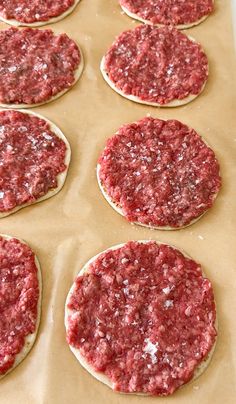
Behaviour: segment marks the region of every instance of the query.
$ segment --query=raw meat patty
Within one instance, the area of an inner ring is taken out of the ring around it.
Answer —
[[[117,391],[128,393],[138,393],[157,395],[168,395],[203,372],[207,365],[213,352],[216,339],[216,312],[211,282],[203,275],[200,265],[173,247],[152,241],[130,242],[129,243],[114,247],[99,254],[88,262],[77,277],[67,297],[65,322],[68,342],[72,351],[80,362],[91,374]]]
[[[175,229],[187,226],[199,219],[212,205],[219,191],[221,184],[221,180],[219,172],[219,165],[214,153],[210,148],[194,130],[176,120],[163,120],[146,117],[137,122],[122,126],[114,136],[108,140],[106,146],[99,159],[97,171],[99,184],[104,196],[113,207],[130,221],[138,224],[161,229]]]
[[[19,108],[37,106],[53,100],[68,91],[79,78],[82,72],[83,64],[82,54],[75,42],[65,34],[60,34],[56,35],[52,30],[24,29],[11,28],[0,32],[0,106]]]
[[[81,0],[29,0],[2,0],[0,4],[0,20],[1,20],[11,25],[18,26],[28,26],[32,27],[39,26],[59,21],[71,13],[79,2]]]
[[[208,77],[208,62],[207,57],[202,48],[194,39],[187,36],[174,28],[168,27],[157,28],[149,25],[140,25],[133,29],[122,33],[118,36],[102,60],[101,65],[101,71],[104,78],[113,89],[121,95],[133,101],[154,106],[171,107],[182,105],[191,101],[199,95],[203,90]]]
[[[5,235],[0,235],[0,379],[16,367],[24,358],[28,353],[33,345],[35,340],[40,320],[41,302],[41,274],[38,259],[28,245],[21,240]]]
[[[207,18],[207,17],[213,10],[214,0],[149,0],[118,0],[123,10],[131,17],[143,22],[154,25],[171,25],[182,29],[187,28],[198,24]]]
[[[39,115],[13,110],[1,110],[0,115],[0,217],[6,216],[20,209],[25,206],[30,205],[48,198],[56,194],[62,187],[65,181],[70,160],[70,147],[68,141],[59,129],[51,122]]]

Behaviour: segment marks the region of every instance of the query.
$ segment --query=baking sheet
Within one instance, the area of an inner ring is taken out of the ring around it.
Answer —
[[[202,25],[185,31],[202,43],[208,55],[210,64],[210,77],[203,94],[189,105],[173,109],[161,109],[135,104],[115,94],[103,80],[99,70],[100,60],[115,36],[123,30],[131,28],[137,24],[121,12],[117,0],[82,0],[75,11],[63,21],[50,26],[57,32],[66,32],[80,44],[85,58],[85,70],[80,80],[74,88],[61,98],[52,103],[34,110],[55,122],[64,132],[72,146],[72,160],[65,186],[59,194],[47,201],[24,209],[0,221],[0,232],[9,234],[25,239],[36,252],[41,263],[43,278],[43,293],[42,318],[37,340],[30,354],[15,370],[0,382],[0,404],[76,404],[142,404],[146,403],[203,404],[232,404],[236,399],[236,323],[235,318],[236,296],[236,217],[235,213],[236,189],[236,127],[235,106],[236,102],[235,73],[236,68],[231,21],[231,2],[227,0],[216,0],[215,12]],[[90,257],[111,246],[133,239],[153,239],[176,245],[202,264],[207,275],[213,282],[219,317],[219,334],[217,346],[210,366],[200,378],[167,398],[150,398],[117,394],[94,379],[78,363],[65,341],[64,318],[64,303],[69,289],[78,271]],[[142,118],[146,114],[165,119],[174,118],[182,121],[196,129],[214,149],[221,165],[223,188],[213,207],[200,221],[188,228],[172,232],[154,231],[130,224],[112,209],[103,198],[97,185],[95,169],[97,159],[104,146],[106,139],[112,135],[121,124]],[[0,23],[0,28],[8,27]]]

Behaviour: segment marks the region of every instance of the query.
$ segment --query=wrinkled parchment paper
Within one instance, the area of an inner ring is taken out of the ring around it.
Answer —
[[[236,399],[236,212],[236,130],[235,61],[231,20],[231,5],[229,0],[216,0],[215,12],[203,24],[186,31],[201,42],[207,53],[210,65],[210,78],[202,95],[189,105],[173,109],[161,109],[135,104],[119,96],[104,82],[99,70],[99,63],[104,53],[117,34],[136,25],[128,16],[122,14],[117,0],[82,0],[75,11],[64,20],[51,26],[57,32],[65,32],[80,44],[85,58],[85,69],[81,78],[72,90],[51,104],[34,109],[57,124],[67,136],[72,148],[72,160],[65,186],[59,194],[47,201],[24,209],[0,221],[0,232],[25,239],[37,253],[42,268],[43,286],[42,318],[37,340],[30,354],[15,370],[0,382],[0,404],[137,404],[151,403],[198,404],[232,404]],[[113,245],[133,239],[153,239],[175,245],[184,250],[203,265],[206,274],[213,282],[219,317],[219,334],[217,346],[211,364],[199,379],[182,388],[171,397],[165,398],[132,396],[115,393],[88,374],[79,364],[65,341],[64,318],[64,305],[67,293],[77,273],[87,260],[99,252]],[[221,165],[223,188],[214,206],[200,221],[188,228],[172,232],[154,231],[130,224],[113,210],[103,198],[97,184],[95,170],[97,159],[107,140],[121,125],[141,118],[150,113],[153,117],[179,119],[197,130],[214,149]]]

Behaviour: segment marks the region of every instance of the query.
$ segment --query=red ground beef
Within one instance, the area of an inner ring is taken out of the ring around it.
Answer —
[[[215,322],[216,315],[213,291],[210,281],[203,277],[200,265],[185,256],[177,250],[167,245],[158,245],[154,240],[145,244],[130,242],[115,250],[109,250],[101,254],[89,265],[88,272],[76,279],[73,292],[67,306],[70,311],[68,319],[67,340],[72,347],[77,348],[93,369],[106,375],[110,380],[115,390],[128,393],[138,392],[159,395],[169,395],[192,378],[196,369],[212,349],[216,336]]]
[[[48,123],[42,119],[25,113],[10,110],[0,112],[0,212],[7,212],[26,203],[32,203],[58,186],[57,176],[66,170],[65,159],[67,149],[65,143],[52,132]]]
[[[143,102],[156,103],[164,106],[174,100],[182,100],[191,95],[197,95],[201,92],[208,77],[208,62],[207,57],[199,44],[190,39],[184,34],[174,28],[166,27],[158,28],[147,25],[140,25],[134,29],[124,32],[118,36],[106,54],[104,61],[104,69],[109,79],[117,89],[122,92],[125,96],[134,96]]]
[[[135,14],[139,17],[150,22],[152,24],[182,25],[186,24],[190,24],[198,21],[205,16],[209,15],[213,10],[213,0],[151,0],[119,0],[121,6],[125,8],[130,12]]]
[[[74,5],[75,0],[15,0],[2,0],[0,4],[0,16],[6,19],[14,19],[20,22],[27,23],[32,23],[42,21],[46,21],[52,18],[57,17],[64,13]]]
[[[38,271],[35,262],[35,257],[31,249],[26,245],[16,239],[5,240],[0,235],[0,375],[3,375],[13,367],[16,356],[21,352],[25,344],[25,338],[36,331],[37,318],[39,314],[37,309],[39,297],[39,284],[37,274]]]
[[[161,120],[147,117],[137,122],[122,126],[114,136],[107,141],[107,145],[99,159],[99,178],[104,189],[111,200],[121,208],[124,215],[129,221],[159,227],[169,226],[175,228],[186,226],[199,217],[211,207],[221,186],[221,180],[219,172],[219,165],[214,153],[194,130],[176,120]]]
[[[81,61],[80,51],[74,41],[69,38],[66,34],[55,35],[52,30],[24,29],[9,28],[9,29],[0,31],[0,102],[6,104],[33,104],[42,103],[48,101],[53,97],[72,86],[75,80],[75,72]]]

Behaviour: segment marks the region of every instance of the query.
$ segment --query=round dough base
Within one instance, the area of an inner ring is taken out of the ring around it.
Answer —
[[[95,370],[86,360],[80,353],[79,349],[69,345],[70,349],[84,369],[85,369],[95,378],[99,381],[105,384],[112,389],[114,389],[113,383],[111,381],[107,376],[102,373]],[[191,380],[180,387],[181,388],[197,379],[206,369],[209,365],[213,355],[216,346],[217,338],[211,350],[205,360],[197,367]],[[111,250],[115,250],[125,245],[127,243],[123,243],[118,245],[113,246],[97,254],[89,260],[79,272],[77,276],[81,276],[88,271],[89,265],[99,256],[107,251]],[[68,305],[70,298],[74,291],[74,282],[70,289],[66,299],[65,308],[65,327],[67,332],[68,326],[68,317],[72,314],[72,310],[68,309],[67,305]],[[142,243],[148,243],[151,241],[155,242],[157,244],[167,245],[179,251],[187,258],[192,258],[183,251],[184,250],[178,249],[172,245],[154,240],[153,240],[139,240],[135,242]],[[124,393],[118,391],[118,393],[123,394],[149,396],[149,394],[145,393]],[[218,331],[218,322],[216,318],[215,327]],[[204,277],[206,275],[203,273]]]
[[[105,69],[105,57],[103,57],[101,63],[100,68],[102,75],[104,79],[111,88],[117,93],[125,98],[130,100],[131,101],[145,105],[149,105],[151,106],[165,108],[169,108],[178,107],[189,103],[199,96],[203,91],[205,87],[207,80],[204,83],[200,91],[197,95],[190,95],[181,100],[176,99],[171,101],[168,103],[164,104],[160,104],[156,102],[142,101],[139,97],[131,95],[127,95],[122,91],[116,88],[115,84],[111,81]],[[188,37],[192,40],[194,39],[189,36]],[[208,70],[209,72],[209,67]]]
[[[129,11],[126,7],[122,6],[121,5],[122,10],[131,18],[146,24],[154,26],[159,27],[165,26],[167,24],[156,23],[154,24],[152,23],[148,20],[146,20],[136,14]],[[181,30],[184,29],[187,29],[195,26],[198,25],[204,21],[210,14],[208,14],[202,17],[198,20],[194,22],[186,24],[181,24],[173,26]]]
[[[60,15],[56,17],[51,18],[45,21],[39,21],[30,23],[26,23],[18,21],[15,19],[4,19],[6,18],[0,16],[0,21],[1,21],[9,25],[17,27],[37,27],[47,25],[58,22],[59,21],[63,19],[72,13],[80,1],[81,0],[75,0],[75,2],[70,8]]]
[[[78,67],[75,71],[74,76],[74,81],[71,85],[71,86],[63,90],[57,94],[46,101],[40,102],[41,103],[29,104],[23,104],[25,103],[19,104],[5,104],[0,102],[0,107],[10,109],[20,109],[24,108],[25,109],[37,107],[51,102],[57,99],[69,91],[76,83],[79,79],[83,71],[84,65],[84,60],[83,55],[81,49],[78,44],[77,44],[80,54],[81,59]]]
[[[37,203],[45,200],[57,194],[62,188],[66,179],[69,167],[71,156],[71,149],[68,141],[64,134],[62,132],[54,123],[47,119],[43,116],[37,113],[30,111],[18,110],[19,112],[35,116],[45,121],[49,124],[50,128],[55,134],[57,136],[65,142],[67,148],[64,162],[67,167],[65,171],[57,175],[57,183],[58,183],[57,187],[51,190],[46,194],[35,201],[33,202],[29,202],[16,207],[13,209],[6,212],[0,212],[0,219],[2,218],[10,215],[25,207],[36,204]],[[0,112],[5,110],[4,109],[0,109]]]
[[[16,355],[14,363],[12,367],[5,374],[1,375],[0,376],[0,380],[3,378],[18,366],[25,358],[28,354],[32,348],[36,339],[39,327],[41,315],[42,292],[42,278],[39,260],[38,259],[36,255],[34,254],[35,259],[35,263],[38,270],[37,276],[39,285],[39,296],[37,308],[37,319],[35,332],[33,334],[29,334],[25,339],[25,344],[21,351]],[[16,237],[11,236],[3,234],[0,234],[1,237],[7,240],[13,239],[17,239],[17,240],[31,248],[28,243],[27,243],[23,240]]]

